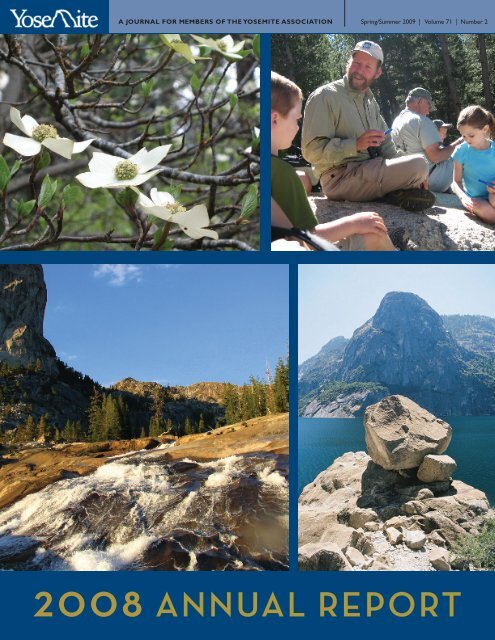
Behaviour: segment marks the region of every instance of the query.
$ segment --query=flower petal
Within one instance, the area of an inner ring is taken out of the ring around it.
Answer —
[[[77,154],[82,152],[87,149],[90,145],[95,139],[91,139],[83,141],[74,143],[73,154]]]
[[[106,187],[108,180],[108,176],[100,174],[93,172],[87,172],[76,175],[76,178],[82,185],[88,188],[97,188]]]
[[[165,157],[172,145],[164,145],[162,146],[156,147],[150,151],[148,151],[144,148],[129,158],[129,160],[138,164],[139,172],[142,173],[151,169],[161,162]]]
[[[168,221],[172,220],[173,215],[171,211],[165,207],[155,206],[149,207],[142,207],[143,211],[148,215],[152,215],[161,219]]]
[[[230,52],[232,49],[234,45],[234,41],[231,35],[226,35],[218,40],[217,42],[217,46],[218,46],[218,42],[220,42],[224,43],[226,52]],[[219,47],[220,51],[223,47]]]
[[[112,155],[99,152],[95,152],[88,166],[91,172],[113,175],[116,165],[124,159]]]
[[[232,47],[229,51],[229,53],[236,53],[244,48],[245,41],[240,41],[240,42],[232,46]]]
[[[199,239],[203,237],[209,237],[213,239],[218,239],[218,233],[215,231],[209,229],[199,228],[186,227],[179,225],[184,233],[190,237],[194,239]]]
[[[13,149],[21,155],[30,157],[38,154],[41,150],[41,144],[33,139],[8,133],[6,133],[3,140],[3,144]]]
[[[136,204],[144,209],[149,208],[155,206],[153,201],[142,193],[139,192],[139,196]]]
[[[21,117],[20,111],[13,107],[11,107],[10,112],[10,118],[13,124],[19,128],[24,134],[30,137],[34,128],[39,125],[35,119],[28,115]]]
[[[67,159],[71,159],[74,147],[74,143],[72,140],[65,138],[46,138],[41,144],[53,152]]]
[[[150,192],[150,197],[155,205],[164,206],[171,205],[175,203],[175,199],[171,194],[167,192],[159,191],[154,187]]]
[[[211,48],[215,48],[216,44],[214,40],[209,38],[204,38],[200,36],[194,35],[196,34],[191,34],[191,38],[192,37],[197,41],[204,46],[210,47]]]
[[[178,224],[181,226],[193,227],[197,228],[206,227],[210,222],[206,206],[204,205],[197,205],[188,211],[178,213],[173,216],[173,222]]]
[[[145,182],[157,174],[160,170],[156,170],[143,174],[138,174],[135,178],[128,180],[119,180],[113,175],[91,172],[81,174],[76,177],[80,182],[89,188],[94,188],[103,187],[111,189],[121,189],[121,188],[137,186]],[[93,176],[93,178],[89,178],[89,176]]]

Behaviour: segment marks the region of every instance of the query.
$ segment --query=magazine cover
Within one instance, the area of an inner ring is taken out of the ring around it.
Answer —
[[[221,1],[214,4],[76,0],[45,4],[31,0],[4,0],[0,9],[0,551],[0,607],[5,633],[26,637],[133,637],[136,633],[250,637],[308,633],[466,636],[488,628],[495,561],[495,377],[494,251],[495,247],[495,14],[490,5],[419,1],[413,6],[347,0],[310,6],[255,2],[241,8]]]

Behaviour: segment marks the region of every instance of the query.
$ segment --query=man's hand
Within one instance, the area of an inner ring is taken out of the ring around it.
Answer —
[[[371,233],[383,236],[387,236],[387,228],[381,216],[375,212],[360,212],[347,217],[347,219],[352,225],[352,233],[355,234],[363,234],[362,235]]]
[[[368,130],[358,137],[356,141],[356,147],[358,151],[365,151],[369,147],[377,147],[381,145],[385,139],[385,133],[380,130]]]

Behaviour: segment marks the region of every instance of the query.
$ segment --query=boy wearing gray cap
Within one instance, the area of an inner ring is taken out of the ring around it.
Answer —
[[[380,113],[379,107],[370,89],[371,84],[382,74],[383,52],[379,45],[371,41],[363,41],[356,44],[348,62],[346,74],[342,79],[323,86],[312,93],[306,104],[302,133],[302,149],[304,157],[311,163],[327,197],[333,200],[367,201],[382,198],[386,201],[412,211],[424,210],[434,204],[434,195],[422,187],[427,184],[427,165],[423,157],[399,156],[392,140],[387,134],[387,126]]]

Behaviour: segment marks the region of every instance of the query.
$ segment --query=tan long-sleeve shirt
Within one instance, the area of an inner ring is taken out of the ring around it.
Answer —
[[[302,152],[307,161],[312,163],[315,173],[318,178],[331,168],[344,166],[350,162],[360,162],[371,159],[367,151],[358,151],[356,147],[356,139],[366,131],[372,129],[385,131],[388,127],[380,113],[379,106],[370,90],[363,94],[351,89],[346,76],[340,80],[320,87],[310,95],[305,108],[302,132]],[[386,136],[384,142],[377,149],[383,158],[393,158],[399,156],[390,136]]]

